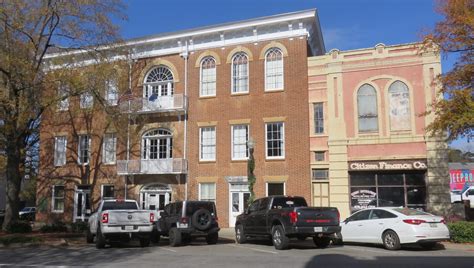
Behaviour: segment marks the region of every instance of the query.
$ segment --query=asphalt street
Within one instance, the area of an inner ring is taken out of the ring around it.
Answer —
[[[470,249],[446,249],[441,246],[437,249],[428,251],[415,247],[410,247],[397,251],[389,251],[377,246],[355,245],[334,246],[324,249],[319,249],[314,246],[310,238],[303,242],[293,241],[289,250],[281,251],[276,251],[269,241],[259,240],[240,245],[230,239],[220,238],[218,245],[207,245],[204,240],[197,240],[185,246],[177,247],[170,247],[167,240],[163,239],[157,244],[153,244],[147,248],[142,248],[135,242],[99,250],[92,244],[86,244],[62,247],[54,247],[50,246],[6,248],[0,249],[0,267],[89,266],[112,267],[222,267],[230,268],[235,267],[385,267],[454,267],[474,267],[474,251]]]

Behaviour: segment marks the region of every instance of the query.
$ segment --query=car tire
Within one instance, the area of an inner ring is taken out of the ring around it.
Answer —
[[[437,246],[439,244],[436,242],[424,242],[419,244],[422,248],[427,250],[431,250]]]
[[[208,211],[210,210],[204,209],[203,208],[198,210],[193,214],[192,219],[192,225],[197,229],[203,231],[207,229],[211,226],[212,221],[212,217],[210,212]]]
[[[331,241],[331,238],[329,237],[313,237],[313,241],[315,245],[319,248],[327,248],[329,245]]]
[[[283,250],[288,249],[289,243],[289,239],[286,235],[281,225],[276,225],[272,227],[272,240],[274,247],[278,250]]]
[[[150,244],[150,238],[148,237],[143,237],[139,239],[140,245],[142,247],[148,247]]]
[[[400,241],[398,236],[395,231],[390,230],[388,230],[383,233],[382,238],[383,243],[384,247],[388,250],[397,250],[401,248],[401,246]]]
[[[235,239],[238,244],[242,244],[247,242],[247,238],[242,224],[240,224],[235,227]]]
[[[100,228],[100,226],[99,226],[96,233],[96,247],[97,249],[101,249],[105,248],[106,243],[105,238],[101,233]]]
[[[217,244],[218,240],[218,233],[216,232],[214,233],[209,234],[206,236],[206,240],[207,244],[211,245],[216,244]]]
[[[88,228],[86,232],[86,242],[89,244],[93,243],[94,241],[93,242],[94,237],[92,233],[90,232],[90,228]]]
[[[181,244],[182,240],[182,236],[180,231],[175,227],[174,227],[169,230],[169,240],[170,246],[175,247],[179,246]]]

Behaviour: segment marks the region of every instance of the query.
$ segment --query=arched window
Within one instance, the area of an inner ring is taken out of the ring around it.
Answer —
[[[143,150],[142,159],[146,160],[153,159],[167,159],[172,158],[172,134],[169,130],[163,129],[154,129],[147,132],[143,134],[142,139],[142,146]]]
[[[358,118],[359,132],[365,132],[378,131],[378,117],[377,98],[376,91],[374,87],[368,84],[364,84],[364,85],[360,87],[357,93]]]
[[[391,84],[388,90],[389,103],[390,127],[391,131],[407,130],[411,130],[411,126],[410,115],[411,117],[410,108],[410,101],[409,90],[406,84],[400,81],[396,81]]]
[[[283,56],[282,51],[278,48],[271,48],[266,52],[265,59],[265,90],[283,89]]]
[[[159,66],[152,69],[148,74],[145,79],[144,84],[144,88],[143,97],[150,100],[153,100],[160,96],[172,96],[173,94],[174,85],[173,80],[173,76],[170,70],[165,66]]]
[[[200,96],[215,96],[216,94],[216,63],[214,58],[212,57],[206,57],[201,61],[200,84]]]
[[[233,56],[232,61],[232,93],[243,93],[248,92],[248,58],[246,54],[241,51]]]

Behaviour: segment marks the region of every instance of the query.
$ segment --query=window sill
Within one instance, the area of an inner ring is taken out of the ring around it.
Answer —
[[[246,159],[231,159],[231,162],[238,162],[236,163],[243,162],[248,162],[248,158]]]
[[[116,162],[113,162],[109,163],[101,163],[105,166],[111,166],[116,165]]]
[[[231,96],[236,96],[249,95],[249,91],[245,92],[243,92],[231,93]]]
[[[200,165],[202,163],[203,164],[212,163],[216,163],[216,160],[199,160]]]
[[[284,161],[286,160],[285,157],[274,158],[270,158],[266,157],[265,160],[266,161]]]
[[[216,95],[211,95],[207,96],[199,96],[199,99],[209,99],[216,98]]]
[[[315,138],[324,137],[328,137],[329,135],[325,133],[321,133],[323,134],[312,134],[311,133],[310,138],[317,137]]]
[[[265,89],[264,92],[267,93],[271,93],[284,92],[284,88],[279,88],[277,89]]]
[[[51,213],[58,214],[64,213],[64,211],[51,211]]]

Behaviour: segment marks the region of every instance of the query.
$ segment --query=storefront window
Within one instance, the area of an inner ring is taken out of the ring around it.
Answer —
[[[426,195],[425,172],[414,173],[378,172],[354,172],[350,174],[351,190],[351,210],[355,211],[366,208],[394,206],[406,206],[412,208],[425,209],[426,203]]]

